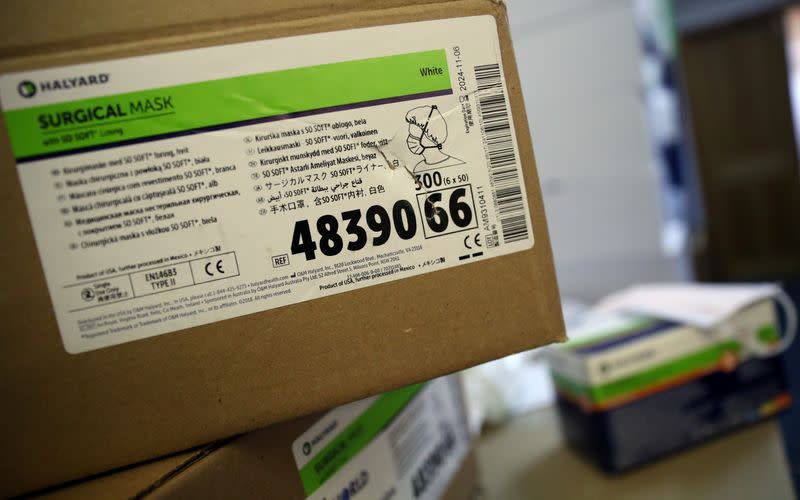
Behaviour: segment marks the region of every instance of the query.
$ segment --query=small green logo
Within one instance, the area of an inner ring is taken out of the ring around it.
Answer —
[[[18,91],[21,96],[25,98],[29,98],[33,97],[36,93],[36,87],[34,83],[30,81],[26,80],[18,83]]]

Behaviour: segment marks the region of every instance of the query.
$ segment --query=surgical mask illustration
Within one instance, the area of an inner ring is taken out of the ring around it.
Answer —
[[[406,141],[407,146],[410,152],[423,157],[414,167],[414,171],[420,171],[434,166],[438,168],[463,164],[463,161],[450,155],[445,149],[444,145],[448,137],[448,127],[444,117],[436,105],[415,107],[406,113],[405,120],[408,125],[408,135]]]
[[[406,141],[408,147],[411,152],[418,155],[422,154],[425,148],[421,143],[421,138],[409,134]]]

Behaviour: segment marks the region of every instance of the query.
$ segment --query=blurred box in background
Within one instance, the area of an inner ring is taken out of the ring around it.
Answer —
[[[591,332],[586,340],[578,340],[548,351],[552,377],[555,383],[562,430],[568,443],[610,472],[619,472],[743,425],[768,417],[789,406],[791,399],[779,356],[763,356],[757,345],[779,343],[775,307],[769,299],[746,308],[715,329],[705,330],[673,322],[640,318],[621,319],[615,328]]]
[[[459,378],[455,375],[419,384],[339,407],[322,416],[316,415],[272,426],[198,449],[70,485],[44,494],[43,498],[58,500],[101,497],[106,498],[215,498],[338,499],[362,498],[366,499],[415,498],[425,500],[469,500],[478,487],[477,467],[471,448]]]

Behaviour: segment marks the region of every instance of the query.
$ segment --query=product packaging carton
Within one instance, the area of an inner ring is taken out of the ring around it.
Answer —
[[[562,430],[568,443],[592,459],[606,471],[619,472],[697,443],[730,430],[768,417],[790,405],[791,398],[779,356],[769,347],[778,343],[778,327],[774,304],[771,300],[765,300],[740,311],[714,329],[707,329],[659,319],[635,318],[620,321],[614,328],[576,334],[578,339],[548,352],[552,375],[555,383]]]
[[[279,1],[47,1],[33,3],[12,0],[0,6],[0,209],[3,213],[0,303],[4,332],[0,341],[0,397],[4,401],[0,495],[14,494],[88,476],[333,407],[565,338],[543,206],[504,5],[490,0]]]

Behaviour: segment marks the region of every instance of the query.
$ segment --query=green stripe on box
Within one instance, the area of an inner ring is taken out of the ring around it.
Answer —
[[[333,440],[326,446],[310,461],[299,470],[300,476],[306,495],[311,494],[374,440],[407,406],[411,401],[424,387],[426,383],[421,383],[387,393],[381,396],[354,421],[350,424]]]
[[[741,345],[737,342],[731,341],[722,343],[707,349],[653,367],[623,378],[595,387],[590,387],[585,384],[576,382],[560,374],[554,374],[554,380],[560,389],[576,397],[589,399],[592,403],[599,405],[618,398],[646,390],[652,386],[662,384],[689,374],[696,371],[716,365],[725,353],[730,353],[738,354],[741,350]]]
[[[757,338],[761,343],[771,344],[780,341],[780,336],[776,327],[770,324],[771,325],[766,325],[760,328],[757,333]]]
[[[435,50],[298,68],[181,85],[8,111],[4,114],[15,158],[28,158],[151,137],[276,116],[447,90],[451,88],[445,50]],[[63,117],[65,113],[72,117],[72,125],[42,128],[42,123],[49,123],[49,117]],[[156,98],[167,99],[172,107],[144,110],[147,103],[156,104]],[[442,73],[422,76],[420,67],[441,67]],[[122,129],[121,135],[107,135],[110,129]],[[65,135],[73,136],[67,143],[64,139]]]
[[[592,396],[591,392],[586,385],[574,381],[568,377],[558,373],[551,372],[551,374],[556,386],[563,391],[579,399],[591,400]]]

